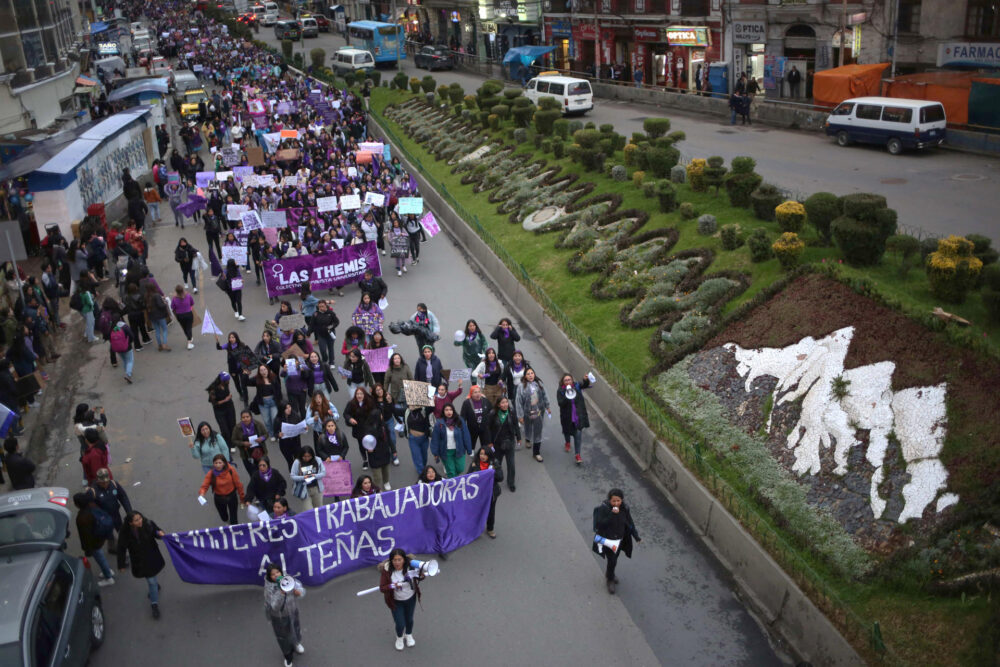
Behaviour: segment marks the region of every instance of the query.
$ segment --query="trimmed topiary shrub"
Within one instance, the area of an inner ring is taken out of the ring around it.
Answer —
[[[678,162],[680,158],[680,153],[676,148],[660,146],[644,152],[647,157],[647,170],[652,172],[658,178],[669,178],[671,170]]]
[[[568,131],[569,137],[573,135],[578,131],[584,128],[582,121],[577,120],[569,121],[568,127]]]
[[[601,124],[598,129],[603,134],[612,134],[614,131],[614,124]]]
[[[505,88],[502,92],[503,97],[508,100],[512,100],[522,96],[522,90],[518,88]]]
[[[511,102],[512,108],[521,107],[534,107],[531,102],[531,100],[525,97],[515,97]]]
[[[293,45],[292,41],[284,38],[281,42],[281,49],[283,56],[285,60],[291,60],[293,53]]]
[[[409,78],[405,72],[398,72],[392,79],[393,84],[397,89],[402,90],[406,90],[408,84]]]
[[[643,181],[645,177],[645,172],[636,170],[638,171],[633,172],[632,177],[633,183],[636,188],[641,188]]]
[[[509,106],[504,104],[498,104],[493,106],[490,112],[498,116],[502,122],[509,119],[511,115],[511,110]]]
[[[717,230],[717,221],[714,215],[706,214],[698,217],[697,228],[698,234],[704,236],[712,236]]]
[[[449,99],[452,105],[458,105],[463,102],[464,92],[460,84],[454,82],[448,88],[448,93]]]
[[[556,159],[560,159],[564,157],[565,153],[565,148],[566,144],[562,141],[554,141],[552,148],[553,154]]]
[[[678,130],[678,131],[671,132],[666,136],[674,143],[686,140],[686,133],[682,131]]]
[[[1000,323],[1000,265],[996,264],[991,264],[984,267],[981,273],[983,285],[981,292],[983,303],[992,322],[995,323]]]
[[[768,221],[774,221],[775,209],[781,202],[783,198],[781,194],[775,186],[767,183],[762,183],[751,195],[751,201],[753,210],[756,217],[761,220]]]
[[[470,95],[466,95],[463,99],[466,107],[470,110],[475,110],[476,106],[476,100],[475,96]]]
[[[449,100],[449,94],[450,90],[447,85],[442,85],[437,87],[437,92],[443,103],[447,103]]]
[[[309,51],[310,60],[314,69],[318,70],[325,66],[326,51],[321,48],[315,48]]]
[[[519,144],[524,143],[527,139],[527,131],[523,128],[516,128],[513,133],[513,140]]]
[[[734,158],[731,163],[731,172],[734,174],[746,174],[751,173],[755,170],[756,162],[753,158],[746,156],[739,156]]]
[[[356,78],[354,72],[346,72],[342,77],[347,88],[350,88],[354,86]]]
[[[367,79],[371,79],[373,86],[377,87],[380,85],[382,73],[376,70],[373,70],[366,73]]]
[[[667,118],[646,118],[643,123],[643,127],[647,135],[651,138],[655,138],[664,136],[670,131],[671,121]]]
[[[550,136],[553,134],[554,124],[561,116],[561,111],[541,108],[534,113],[533,119],[536,131],[540,134],[546,136]],[[553,98],[543,98],[539,101],[544,101]]]
[[[527,128],[531,122],[535,110],[534,106],[529,104],[528,106],[515,106],[512,112],[515,124],[520,128]],[[518,98],[518,100],[523,99],[528,99],[526,98]]]
[[[775,210],[775,219],[781,232],[789,232],[797,234],[801,231],[805,224],[806,214],[804,206],[799,202],[792,200],[788,200],[778,205]]]
[[[676,195],[676,191],[672,184],[666,180],[658,180],[657,185],[656,193],[659,203],[659,208],[662,213],[671,213],[677,206]]]
[[[788,271],[794,268],[798,263],[801,255],[804,249],[805,245],[799,238],[797,233],[786,231],[771,246],[772,251],[778,260],[783,269]]]
[[[886,251],[900,256],[900,262],[899,277],[904,278],[913,266],[920,251],[920,241],[916,238],[912,236],[903,234],[890,236],[886,242]]]
[[[484,129],[489,129],[489,119],[490,113],[485,111],[480,111],[478,116],[480,123]]]
[[[611,177],[614,181],[619,182],[623,182],[627,180],[628,176],[627,170],[625,166],[621,165],[614,165],[611,169]]]
[[[584,129],[587,129],[596,130],[597,128],[596,124],[592,121],[588,121],[584,126]]]
[[[489,114],[488,117],[489,128],[494,131],[499,130],[501,117],[497,114]]]
[[[656,181],[644,181],[641,186],[643,193],[646,198],[653,198],[656,196],[658,187]]]
[[[601,138],[600,132],[592,129],[584,129],[573,133],[573,141],[581,146],[581,147],[591,149],[596,147]]]
[[[724,158],[717,156],[713,156],[707,159],[707,165],[704,170],[703,175],[706,186],[715,187],[717,195],[719,188],[722,184],[728,169],[724,165]]]
[[[708,189],[704,179],[704,171],[707,166],[707,161],[703,159],[697,158],[691,160],[686,169],[687,173],[687,179],[690,184],[692,189],[697,192],[703,192]]]
[[[741,246],[743,241],[740,235],[739,226],[735,224],[728,224],[721,227],[720,232],[720,237],[723,248],[730,251],[735,250]]]
[[[682,202],[678,209],[679,214],[682,220],[691,220],[698,217],[698,213],[693,204],[689,202]]]
[[[636,151],[638,150],[638,146],[634,144],[630,143],[625,146],[623,150],[625,163],[626,166],[635,166],[636,156]]]
[[[555,135],[560,137],[564,140],[569,138],[569,120],[563,118],[559,118],[553,122],[553,130]]]
[[[760,175],[753,172],[736,172],[734,171],[725,176],[724,183],[731,206],[743,208],[750,208],[752,204],[751,193],[760,186],[762,179]],[[734,158],[734,167],[736,162],[739,158]]]
[[[409,79],[409,86],[412,92],[415,94],[420,92],[422,88],[421,80],[414,77]]]
[[[975,244],[962,237],[950,236],[939,241],[938,250],[927,257],[926,270],[932,294],[945,302],[959,304],[964,302],[968,291],[975,285],[982,269],[982,261],[973,254]]]
[[[749,249],[752,263],[758,263],[769,260],[772,254],[772,245],[764,228],[758,227],[753,230],[746,239],[746,243]]]
[[[676,184],[683,184],[686,180],[686,168],[681,165],[674,165],[670,171],[670,181]]]
[[[833,220],[841,214],[841,208],[839,199],[836,195],[826,192],[820,192],[812,195],[805,200],[804,205],[808,222],[814,226],[825,242],[829,243],[831,239],[830,226]]]
[[[885,198],[879,195],[861,193],[842,197],[840,201],[844,214],[833,220],[831,224],[831,235],[847,261],[852,264],[861,266],[877,264],[885,251],[886,240],[896,232],[897,221],[895,210],[885,208]]]
[[[548,139],[544,139],[541,143],[541,148],[544,153],[551,153],[553,144],[552,140]]]
[[[633,132],[631,136],[630,142],[637,145],[644,141],[648,141],[649,137],[645,133],[637,132]]]
[[[991,247],[992,240],[985,236],[977,234],[968,234],[964,236],[968,241],[972,242],[974,246],[973,254],[982,261],[984,266],[996,263],[1000,257],[1000,253]]]

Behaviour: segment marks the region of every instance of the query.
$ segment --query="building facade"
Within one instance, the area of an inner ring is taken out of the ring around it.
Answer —
[[[0,133],[14,132],[34,127],[44,128],[50,125],[62,114],[73,110],[77,104],[73,94],[76,78],[79,72],[78,53],[74,46],[81,27],[77,4],[68,0],[0,0]]]

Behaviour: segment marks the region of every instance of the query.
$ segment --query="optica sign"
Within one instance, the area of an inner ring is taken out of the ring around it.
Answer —
[[[665,29],[666,37],[669,44],[679,46],[709,46],[708,27],[671,26]]]
[[[733,21],[732,26],[733,42],[745,44],[757,44],[766,42],[766,21]]]

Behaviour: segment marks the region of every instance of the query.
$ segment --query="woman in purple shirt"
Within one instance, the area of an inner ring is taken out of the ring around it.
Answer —
[[[175,288],[175,295],[171,300],[171,309],[174,314],[184,333],[187,340],[187,349],[190,350],[194,349],[192,328],[193,322],[193,297],[185,289],[183,285],[178,284]]]

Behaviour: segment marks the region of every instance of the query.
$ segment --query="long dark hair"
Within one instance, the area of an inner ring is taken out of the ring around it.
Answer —
[[[199,423],[195,432],[195,440],[201,442],[208,442],[213,440],[216,434],[207,420]],[[209,435],[207,440],[203,440],[201,436],[201,431],[203,426],[209,426]]]
[[[408,555],[404,549],[397,547],[390,551],[388,557],[388,561],[390,573],[394,568],[392,562],[395,556],[399,555],[403,557],[404,561],[404,565],[402,570],[405,574],[407,571],[407,567]]]

